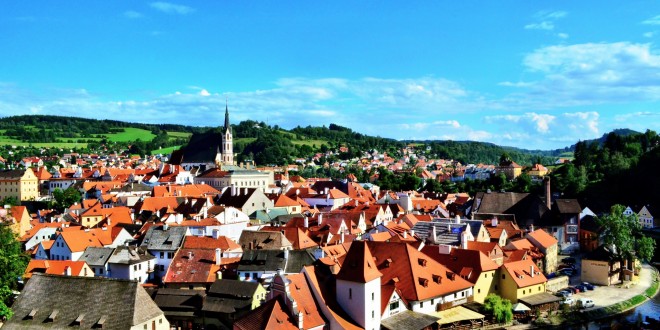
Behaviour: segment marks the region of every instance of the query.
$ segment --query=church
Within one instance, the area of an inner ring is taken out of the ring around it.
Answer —
[[[274,182],[274,173],[254,170],[249,167],[237,166],[234,158],[233,143],[233,136],[229,118],[228,104],[226,105],[224,121],[224,126],[219,130],[211,130],[207,132],[193,135],[187,145],[172,153],[169,163],[181,166],[195,176],[194,180],[195,184],[203,183],[208,184],[219,190],[232,186],[238,188],[256,188],[262,191],[267,191]]]
[[[240,169],[236,164],[234,160],[233,145],[233,137],[229,117],[228,105],[226,105],[224,123],[224,127],[221,128],[221,132],[213,130],[200,134],[196,133],[192,135],[188,144],[180,149],[173,152],[170,159],[169,163],[175,165],[180,165],[186,170],[198,174],[210,169],[216,168],[224,170],[235,170]]]

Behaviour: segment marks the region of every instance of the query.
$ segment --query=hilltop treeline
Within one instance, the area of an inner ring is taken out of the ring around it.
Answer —
[[[553,190],[563,192],[565,197],[576,197],[585,205],[597,211],[605,211],[613,204],[623,204],[638,208],[644,205],[650,204],[658,206],[660,199],[660,175],[657,171],[660,167],[660,138],[655,131],[649,130],[643,133],[632,134],[623,136],[614,132],[609,133],[602,142],[596,141],[580,141],[575,146],[575,160],[571,163],[560,166],[551,173]]]

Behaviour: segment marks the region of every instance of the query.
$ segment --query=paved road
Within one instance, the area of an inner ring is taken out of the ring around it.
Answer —
[[[580,298],[589,298],[593,300],[595,305],[593,308],[598,308],[608,306],[631,298],[637,295],[643,294],[646,289],[651,286],[653,275],[653,270],[651,266],[645,264],[642,268],[637,284],[630,285],[627,289],[622,287],[614,286],[596,286],[595,290],[578,293],[573,295],[573,299],[576,300]],[[572,286],[581,283],[580,276],[576,275],[570,278],[570,285]],[[581,273],[578,264],[578,274]]]

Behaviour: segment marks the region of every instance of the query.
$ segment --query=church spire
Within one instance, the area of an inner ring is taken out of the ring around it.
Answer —
[[[228,104],[228,100],[226,100],[226,109],[225,114],[224,129],[225,131],[229,130],[229,132],[231,132],[231,128],[229,120]]]

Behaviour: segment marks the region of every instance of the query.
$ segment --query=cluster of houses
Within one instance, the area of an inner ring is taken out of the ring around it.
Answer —
[[[59,307],[52,300],[32,297],[33,292],[48,296],[44,285],[69,287],[83,284],[91,288],[76,295],[97,301],[108,299],[104,292],[125,286],[136,297],[133,314],[146,307],[154,315],[130,326],[134,328],[197,328],[282,328],[311,329],[332,328],[399,329],[452,327],[459,324],[481,326],[492,321],[477,307],[493,292],[527,309],[555,309],[560,299],[548,293],[568,284],[567,277],[554,277],[559,253],[579,249],[581,208],[576,200],[542,198],[528,193],[486,192],[475,195],[380,191],[377,186],[347,180],[307,179],[278,182],[278,191],[232,185],[218,190],[209,184],[195,183],[148,186],[129,182],[85,181],[83,199],[60,214],[49,209],[31,213],[22,205],[0,210],[0,217],[11,223],[26,251],[33,256],[24,274],[25,291],[16,303],[16,316],[5,325],[9,328],[37,324],[57,314],[50,322],[76,322],[96,327],[113,322],[113,315],[93,308],[82,316],[80,309]]]
[[[227,110],[221,143],[213,148],[186,149],[174,154],[170,162],[126,168],[103,167],[59,169],[53,174],[42,167],[0,172],[0,198],[11,196],[23,201],[32,199],[42,189],[79,189],[84,197],[61,213],[51,210],[29,210],[25,205],[0,208],[0,219],[10,225],[31,259],[22,279],[25,287],[12,308],[15,315],[3,326],[8,329],[39,328],[168,329],[430,329],[461,327],[481,327],[493,322],[492,316],[483,315],[479,306],[492,293],[513,301],[517,312],[556,309],[560,299],[550,293],[569,285],[567,276],[556,276],[559,255],[591,247],[598,251],[598,229],[588,224],[591,215],[573,199],[551,199],[549,179],[543,198],[530,193],[486,192],[470,195],[383,191],[373,183],[358,183],[352,175],[343,180],[307,179],[234,165],[230,130]],[[499,167],[477,166],[464,169],[465,174],[500,170],[514,177],[522,169],[513,162]],[[604,257],[610,267],[601,271],[612,282],[612,254],[598,254],[593,260]],[[618,274],[631,275],[630,265],[617,264]],[[217,149],[210,159],[203,154]]]

